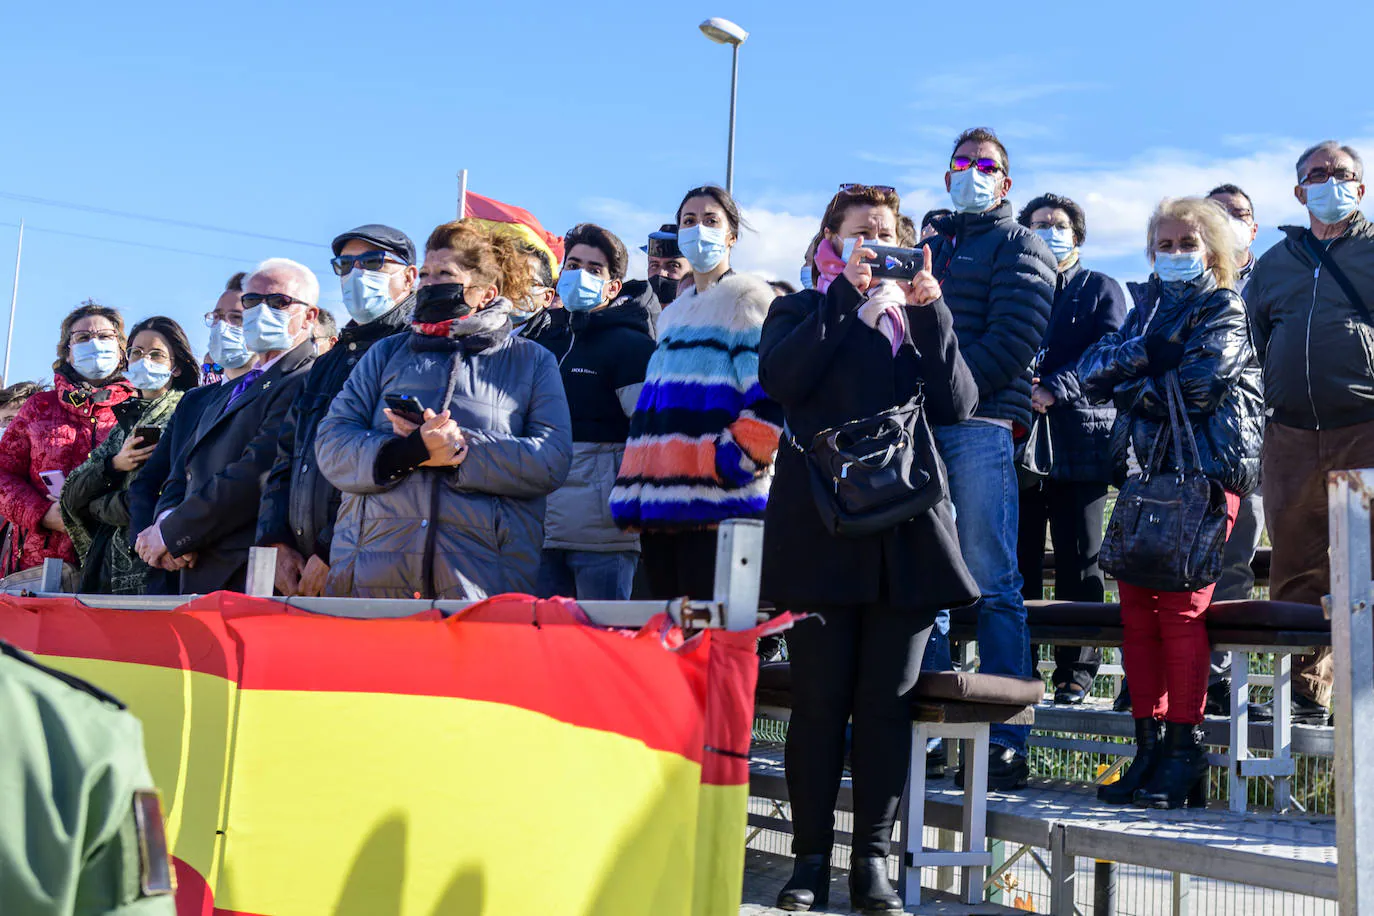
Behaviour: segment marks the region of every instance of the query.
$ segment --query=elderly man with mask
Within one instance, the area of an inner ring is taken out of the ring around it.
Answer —
[[[375,343],[396,333],[409,331],[417,274],[415,245],[405,233],[385,225],[368,224],[343,233],[333,240],[333,270],[340,278],[344,303],[351,320],[340,333],[338,343],[314,362],[300,395],[287,414],[277,444],[276,459],[263,490],[257,529],[257,544],[277,548],[276,589],[284,595],[320,596],[329,571],[330,546],[342,496],[320,473],[314,452],[317,427],[355,366]]]
[[[1297,159],[1295,197],[1308,209],[1309,225],[1280,227],[1287,237],[1260,256],[1245,290],[1255,344],[1263,366],[1266,422],[1262,459],[1264,511],[1272,543],[1271,592],[1273,599],[1317,605],[1330,590],[1326,477],[1331,470],[1374,467],[1374,359],[1370,344],[1374,329],[1374,227],[1358,209],[1365,192],[1362,160],[1354,148],[1327,140],[1308,149]],[[1294,661],[1293,721],[1303,723],[1327,721],[1333,676],[1330,649]]]
[[[241,297],[243,343],[257,358],[256,366],[236,380],[223,383],[208,400],[183,451],[173,457],[169,478],[185,478],[184,490],[164,490],[156,508],[155,522],[138,537],[139,555],[150,565],[181,565],[181,594],[202,594],[221,589],[244,589],[249,548],[254,545],[263,482],[277,458],[277,438],[289,408],[298,399],[314,357],[313,331],[319,294],[318,278],[307,267],[291,260],[277,258],[265,261],[245,280]]]

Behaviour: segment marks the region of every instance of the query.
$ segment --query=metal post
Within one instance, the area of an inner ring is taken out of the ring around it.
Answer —
[[[1229,807],[1232,812],[1243,813],[1247,810],[1248,783],[1242,772],[1244,761],[1250,758],[1249,742],[1249,652],[1242,649],[1232,650],[1231,692],[1230,745],[1228,752]]]
[[[1186,874],[1175,872],[1172,876],[1171,912],[1172,916],[1189,916],[1191,909],[1191,877]]]
[[[249,554],[245,590],[245,594],[256,597],[272,597],[274,593],[276,553],[276,548],[250,547]]]
[[[1291,703],[1291,691],[1292,655],[1281,651],[1274,656],[1273,705],[1273,757],[1276,762],[1287,764],[1288,772],[1293,773]],[[1273,778],[1273,807],[1276,812],[1283,813],[1290,809],[1292,801],[1292,776],[1276,774]]]
[[[738,76],[739,43],[733,43],[732,48],[732,69],[727,159],[726,188],[727,192],[733,195],[733,166],[735,141],[736,108]]]
[[[1098,860],[1094,868],[1094,895],[1093,916],[1116,916],[1117,910],[1118,863]]]
[[[1356,723],[1374,720],[1374,626],[1371,622],[1370,537],[1370,486],[1374,481],[1374,471],[1336,471],[1329,478],[1329,549],[1332,591],[1331,618],[1334,673],[1335,747],[1333,786],[1336,804],[1339,913],[1343,916],[1374,912],[1374,741],[1356,741]]]
[[[458,172],[459,185],[459,189],[457,205],[457,218],[462,219],[466,217],[466,198],[468,183],[468,170],[463,169]]]
[[[8,385],[11,352],[17,304],[17,291],[19,282],[22,257],[22,250],[24,231],[24,221],[21,217],[19,230],[15,269],[13,278],[12,293],[4,362],[3,369],[0,373],[0,387]]]
[[[723,608],[725,629],[735,631],[749,630],[757,626],[758,616],[763,536],[763,521],[755,519],[731,519],[722,523],[718,530],[713,602]]]
[[[1066,827],[1062,824],[1055,824],[1051,827],[1050,842],[1051,870],[1050,908],[1049,912],[1055,916],[1075,916],[1076,858],[1067,852]]]
[[[919,907],[921,903],[921,870],[917,858],[924,850],[925,799],[926,795],[925,764],[926,747],[928,740],[928,726],[917,721],[912,728],[912,745],[906,808],[903,817],[904,848],[903,865],[901,871],[902,885],[899,891],[906,905]]]

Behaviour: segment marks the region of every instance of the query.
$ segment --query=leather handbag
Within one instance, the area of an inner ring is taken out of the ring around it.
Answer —
[[[1177,372],[1171,371],[1164,376],[1169,417],[1155,438],[1148,461],[1139,476],[1129,478],[1119,491],[1099,557],[1101,569],[1123,583],[1162,592],[1193,592],[1217,581],[1221,574],[1227,522],[1226,493],[1221,484],[1203,474],[1194,432],[1189,422]],[[1164,454],[1171,443],[1175,470],[1162,470]]]
[[[885,530],[925,513],[948,496],[947,475],[926,416],[922,388],[906,404],[819,432],[804,449],[788,433],[788,439],[807,459],[813,494],[824,528],[834,537],[861,537]]]

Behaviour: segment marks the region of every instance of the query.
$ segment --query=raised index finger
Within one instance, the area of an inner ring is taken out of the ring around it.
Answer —
[[[853,265],[863,261],[863,257],[865,238],[861,233],[856,239],[854,246],[849,259],[848,264]]]
[[[929,245],[927,244],[922,246],[923,250],[923,272],[931,272],[933,263],[932,260],[932,254]]]

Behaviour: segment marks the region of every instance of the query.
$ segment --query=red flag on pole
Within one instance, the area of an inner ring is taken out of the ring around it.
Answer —
[[[465,218],[481,221],[489,230],[512,233],[545,253],[556,277],[564,255],[562,238],[545,230],[540,221],[525,209],[468,191],[465,200]]]

